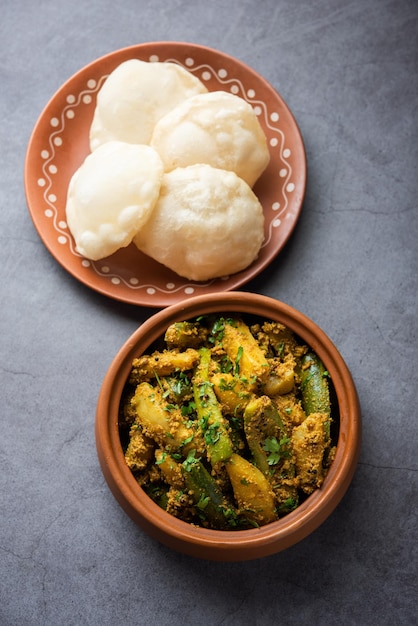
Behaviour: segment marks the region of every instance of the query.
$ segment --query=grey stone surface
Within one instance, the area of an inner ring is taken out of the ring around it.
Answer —
[[[2,0],[0,11],[0,291],[1,425],[0,448],[0,625],[204,625],[243,626],[283,624],[405,625],[417,623],[417,351],[418,234],[417,213],[418,4],[413,0],[325,0],[321,2],[273,0],[186,1],[178,0],[73,0]],[[358,469],[348,493],[330,518],[309,538],[281,554],[252,562],[225,564],[199,561],[176,553],[154,542],[131,522],[115,502],[103,479],[95,453],[94,416],[99,387],[113,356],[126,339],[152,311],[111,301],[86,288],[65,272],[46,250],[33,226],[26,207],[23,185],[23,166],[27,142],[42,108],[64,81],[93,59],[126,45],[159,40],[189,41],[215,47],[246,62],[273,84],[291,108],[301,128],[307,150],[309,181],[302,215],[288,244],[269,269],[244,288],[278,298],[303,311],[324,329],[339,348],[356,381],[363,414],[363,444]]]

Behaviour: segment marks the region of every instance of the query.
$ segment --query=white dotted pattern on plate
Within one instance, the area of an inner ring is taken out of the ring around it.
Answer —
[[[76,109],[82,104],[92,104],[93,95],[97,93],[106,79],[106,75],[97,81],[93,79],[87,81],[87,88],[77,95],[69,94],[66,99],[67,105],[63,108],[60,118],[54,117],[50,119],[51,132],[48,138],[48,148],[41,150],[43,176],[38,179],[37,184],[43,191],[43,196],[47,207],[44,214],[47,219],[52,219],[59,244],[68,245],[73,255],[80,257],[83,267],[92,267],[96,274],[109,280],[114,286],[123,283],[131,289],[143,289],[151,296],[157,292],[166,293],[182,290],[188,295],[192,295],[196,287],[196,283],[189,283],[178,286],[170,282],[165,285],[165,289],[160,286],[140,283],[139,279],[134,277],[127,280],[111,271],[108,265],[99,261],[94,262],[83,258],[75,249],[73,239],[69,233],[66,221],[58,219],[58,211],[55,205],[57,198],[53,191],[53,178],[59,170],[54,163],[55,150],[63,145],[62,134],[65,128],[66,121],[76,118]],[[269,141],[270,148],[278,148],[282,165],[278,175],[283,179],[283,203],[277,202],[272,203],[273,216],[268,226],[268,234],[262,246],[267,246],[272,237],[273,229],[278,228],[288,207],[288,195],[294,191],[295,185],[292,181],[292,168],[288,161],[291,154],[290,149],[285,147],[285,135],[278,126],[279,114],[276,110],[269,113],[266,103],[258,99],[255,90],[245,88],[241,81],[235,78],[228,78],[228,70],[220,69],[216,72],[209,64],[195,66],[194,58],[188,57],[183,64],[174,58],[165,61],[178,63],[205,82],[215,78],[223,88],[227,86],[230,92],[241,97],[252,105],[257,116],[263,116],[265,125],[273,134]],[[149,58],[149,62],[159,62],[158,56],[153,55]],[[199,283],[199,287],[211,285],[214,281],[203,284]],[[289,212],[285,219],[296,219]]]

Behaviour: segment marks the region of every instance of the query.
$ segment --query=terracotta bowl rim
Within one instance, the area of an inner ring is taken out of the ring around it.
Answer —
[[[359,457],[361,442],[361,420],[359,400],[352,376],[337,348],[320,327],[298,310],[274,298],[253,293],[233,291],[200,295],[170,306],[154,314],[136,329],[119,350],[109,367],[102,384],[97,404],[95,432],[98,457],[105,478],[114,496],[125,511],[135,522],[156,539],[175,549],[192,555],[215,560],[244,560],[269,555],[294,545],[319,527],[338,505],[352,480]],[[127,379],[133,358],[143,352],[160,337],[170,323],[206,313],[222,313],[227,311],[260,316],[266,319],[279,320],[292,330],[314,350],[323,361],[333,380],[340,410],[340,429],[335,459],[321,488],[308,497],[296,510],[277,521],[257,529],[233,531],[216,531],[193,526],[166,513],[143,492],[125,463],[118,431],[118,410],[122,391]],[[139,350],[138,343],[144,344]]]

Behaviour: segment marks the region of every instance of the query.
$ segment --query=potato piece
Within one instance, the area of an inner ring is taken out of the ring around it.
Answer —
[[[296,396],[294,392],[290,392],[292,393],[274,396],[274,401],[277,407],[285,425],[286,432],[290,434],[294,427],[299,426],[307,417],[302,407],[300,399]]]
[[[289,354],[293,355],[294,357],[303,354],[306,350],[306,346],[300,346],[293,332],[284,325],[278,322],[269,322],[267,321],[262,324],[260,336],[265,336],[277,356],[283,356]]]
[[[244,412],[244,428],[247,442],[256,465],[266,475],[271,474],[271,460],[265,446],[267,440],[272,440],[277,444],[285,434],[284,426],[276,406],[268,396],[258,396],[251,400],[247,405]]]
[[[199,361],[199,352],[191,348],[182,352],[175,350],[169,350],[161,352],[157,351],[150,355],[143,355],[133,360],[130,381],[133,384],[153,379],[157,376],[168,376],[177,371],[185,371],[193,369]]]
[[[249,521],[257,525],[261,526],[271,522],[277,519],[274,495],[268,481],[261,471],[245,459],[234,452],[230,458],[226,466],[236,500],[241,511]]]
[[[252,393],[248,389],[240,380],[240,379],[230,374],[217,372],[211,376],[211,382],[218,400],[227,414],[234,415],[237,413],[242,413],[246,405],[252,397]]]
[[[143,382],[138,385],[132,400],[137,414],[137,420],[140,424],[145,434],[157,442],[160,446],[169,450],[183,450],[187,452],[191,445],[196,446],[194,439],[195,432],[192,428],[187,427],[179,409],[174,407],[168,407],[164,401],[161,390],[157,387],[154,387],[147,382]]]
[[[290,393],[294,389],[295,383],[295,375],[296,361],[293,356],[289,354],[283,360],[277,359],[270,359],[269,364],[270,362],[271,371],[263,387],[264,393],[271,397],[278,395],[282,395]]]
[[[316,489],[322,485],[326,472],[323,466],[323,461],[325,452],[329,446],[330,441],[327,433],[329,416],[324,413],[312,413],[297,427],[292,431],[291,441],[295,460],[296,472],[300,488],[307,494],[311,494]]]
[[[143,433],[141,426],[136,420],[130,430],[130,438],[128,446],[125,453],[125,460],[129,468],[133,471],[140,471],[144,470],[153,458],[155,445],[153,441]]]
[[[208,330],[196,323],[184,321],[182,322],[175,322],[168,327],[165,333],[164,339],[169,349],[199,348],[207,341]]]
[[[184,489],[184,481],[181,466],[174,460],[172,456],[160,449],[155,452],[156,462],[168,485],[177,489]]]
[[[225,321],[222,342],[223,347],[234,365],[236,372],[240,378],[245,380],[250,389],[254,389],[260,382],[264,382],[270,374],[270,366],[264,354],[249,328],[245,323],[239,320]]]

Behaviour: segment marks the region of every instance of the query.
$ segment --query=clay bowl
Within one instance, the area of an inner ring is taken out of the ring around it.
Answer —
[[[182,303],[177,303],[155,314],[142,324],[124,344],[109,367],[99,395],[96,417],[96,438],[98,457],[105,478],[115,498],[133,521],[153,538],[175,550],[199,558],[221,561],[244,561],[274,554],[292,546],[317,529],[338,505],[350,484],[357,464],[361,440],[361,419],[357,393],[350,373],[338,350],[320,328],[304,315],[286,304],[267,297],[250,293],[227,292],[196,296]],[[311,495],[292,512],[278,520],[262,527],[249,530],[217,531],[193,526],[170,515],[153,502],[138,485],[125,462],[118,429],[118,414],[121,398],[130,370],[133,358],[147,351],[154,342],[161,337],[171,323],[193,318],[202,314],[234,312],[280,322],[287,326],[315,351],[322,360],[333,381],[335,413],[338,426],[336,455],[322,486]]]

